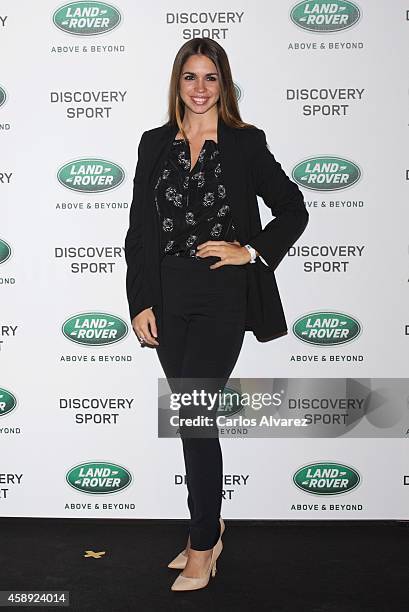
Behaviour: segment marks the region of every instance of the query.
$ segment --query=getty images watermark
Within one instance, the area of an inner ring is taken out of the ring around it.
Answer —
[[[409,379],[390,378],[386,379],[372,378],[359,379],[345,378],[231,378],[226,382],[213,378],[158,378],[158,437],[217,437],[240,438],[266,438],[270,437],[313,438],[353,437],[363,438],[380,437],[404,438],[409,436]]]

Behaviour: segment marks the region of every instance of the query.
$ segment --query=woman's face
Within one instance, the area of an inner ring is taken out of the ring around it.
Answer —
[[[196,54],[189,57],[182,68],[179,84],[180,95],[187,109],[194,113],[203,114],[210,110],[217,102],[219,97],[219,78],[215,64],[206,56],[200,54]]]

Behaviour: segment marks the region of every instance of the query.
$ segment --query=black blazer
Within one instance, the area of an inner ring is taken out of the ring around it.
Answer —
[[[223,176],[238,240],[242,245],[249,243],[257,250],[269,265],[265,265],[258,257],[255,264],[245,264],[248,275],[246,330],[251,330],[258,341],[268,341],[288,333],[287,326],[275,277],[274,271],[289,249],[300,236],[307,225],[309,216],[304,203],[303,195],[295,183],[289,179],[268,148],[264,131],[257,128],[230,128],[219,116],[217,133]],[[142,310],[151,306],[162,313],[159,242],[159,225],[154,200],[154,188],[167,153],[178,131],[178,126],[168,123],[143,133],[139,145],[128,231],[125,238],[125,256],[127,265],[126,286],[131,321]],[[258,194],[276,217],[262,229],[257,198]],[[160,344],[160,324],[158,320],[158,339]]]

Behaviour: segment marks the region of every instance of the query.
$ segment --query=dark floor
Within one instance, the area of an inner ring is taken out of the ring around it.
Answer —
[[[170,586],[180,571],[167,568],[167,564],[184,546],[187,530],[185,521],[155,521],[87,519],[42,519],[0,518],[0,590],[70,590],[71,611],[116,612],[206,611],[211,612],[269,611],[275,612],[409,612],[409,522],[379,521],[245,521],[225,520],[224,549],[217,563],[217,573],[205,589],[186,593],[170,591]],[[107,551],[100,559],[84,557],[85,550]]]

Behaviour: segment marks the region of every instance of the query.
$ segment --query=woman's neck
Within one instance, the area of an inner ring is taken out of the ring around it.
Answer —
[[[218,116],[217,108],[215,106],[213,112],[213,108],[207,113],[201,115],[190,112],[187,108],[182,123],[183,128],[188,138],[192,140],[203,137],[207,135],[213,135],[217,134]]]

